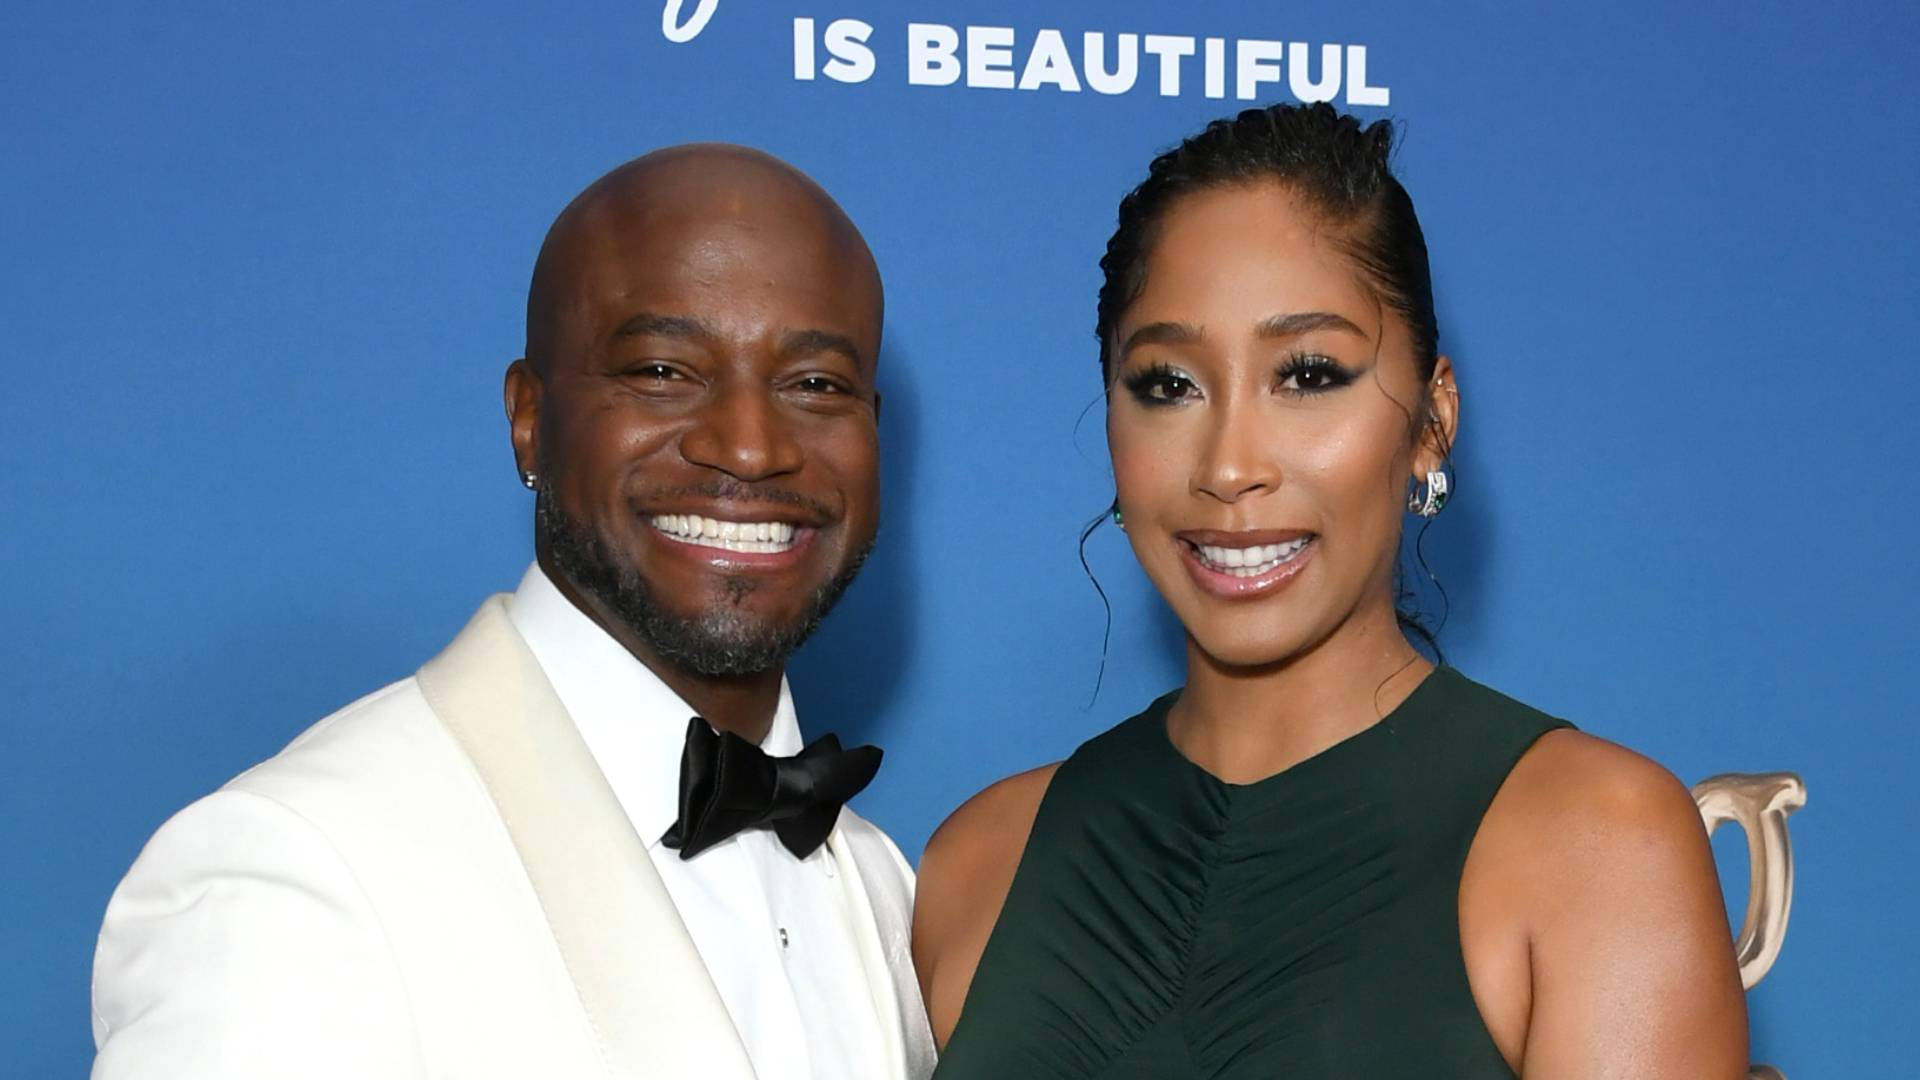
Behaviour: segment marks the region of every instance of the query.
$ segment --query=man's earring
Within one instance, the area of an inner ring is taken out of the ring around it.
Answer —
[[[520,475],[521,482],[527,489],[532,490],[536,488],[537,478],[533,472],[529,471],[522,471]]]
[[[1111,511],[1113,522],[1120,530],[1125,531],[1125,525],[1122,512],[1116,501]]]
[[[1408,495],[1408,510],[1424,518],[1433,518],[1441,512],[1449,496],[1449,480],[1444,470],[1429,470],[1426,475],[1425,483],[1414,488]]]

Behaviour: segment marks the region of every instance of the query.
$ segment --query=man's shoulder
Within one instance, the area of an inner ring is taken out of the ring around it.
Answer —
[[[264,797],[322,826],[350,820],[368,824],[433,799],[446,799],[449,787],[466,788],[478,783],[472,768],[426,698],[415,675],[385,686],[326,716],[296,736],[284,749],[228,781],[221,792],[241,792]]]
[[[410,675],[370,692],[318,720],[295,737],[276,757],[316,751],[320,748],[360,739],[382,737],[396,724],[403,724],[428,710],[416,676]]]
[[[483,603],[462,632],[420,670],[367,694],[313,723],[273,756],[234,778],[223,790],[252,791],[284,802],[328,798],[380,798],[383,794],[411,800],[438,775],[460,784],[478,783],[471,763],[439,713],[432,688],[422,681],[429,668],[452,668],[439,674],[440,687],[490,679],[501,683],[488,692],[511,686],[499,663],[502,639],[513,634],[498,596]]]
[[[889,881],[911,892],[914,880],[914,871],[896,844],[884,830],[849,807],[844,807],[837,826],[847,846],[858,862],[861,873],[870,879],[876,875],[884,875]]]
[[[288,874],[347,875],[357,889],[390,901],[398,891],[432,889],[433,879],[453,880],[487,862],[506,834],[477,769],[431,707],[416,678],[410,676],[378,689],[314,723],[281,750],[171,817],[147,844],[129,881],[142,870],[164,882],[174,875],[278,866]]]
[[[376,762],[397,747],[419,738],[423,727],[432,723],[433,714],[413,675],[382,687],[330,713],[300,732],[280,751],[235,777],[226,787],[244,790],[297,777],[326,773],[342,778],[351,773],[341,768],[353,761]]]

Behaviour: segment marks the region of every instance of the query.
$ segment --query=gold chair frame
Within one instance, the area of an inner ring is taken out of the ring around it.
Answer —
[[[1786,772],[1750,774],[1729,773],[1712,776],[1691,788],[1709,835],[1726,822],[1738,823],[1746,837],[1749,862],[1749,885],[1744,918],[1735,945],[1743,987],[1750,990],[1764,978],[1777,959],[1783,945],[1791,909],[1793,886],[1793,861],[1786,819],[1806,804],[1806,787],[1799,775]],[[1786,1080],[1784,1074],[1772,1066],[1755,1064],[1748,1080]]]

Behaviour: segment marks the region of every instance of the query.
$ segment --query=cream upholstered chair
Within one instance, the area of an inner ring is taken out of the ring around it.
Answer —
[[[1776,772],[1756,774],[1729,773],[1712,776],[1691,789],[1709,833],[1728,821],[1739,823],[1746,837],[1749,860],[1749,887],[1744,919],[1735,945],[1744,988],[1751,989],[1763,979],[1779,955],[1786,932],[1793,893],[1793,864],[1787,824],[1788,816],[1806,804],[1805,783],[1794,773]],[[1782,1073],[1769,1065],[1754,1065],[1749,1080],[1787,1080]]]

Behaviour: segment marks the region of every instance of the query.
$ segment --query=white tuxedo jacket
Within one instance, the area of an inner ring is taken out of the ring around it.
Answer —
[[[172,818],[149,843],[109,904],[94,964],[95,1079],[424,1078],[700,1078],[753,1080],[746,1051],[647,853],[498,597],[492,598],[447,649],[417,673],[322,720],[283,751]],[[922,1080],[935,1058],[908,953],[913,873],[880,830],[846,809],[828,842],[841,868],[872,999],[888,1041],[889,1079]]]

